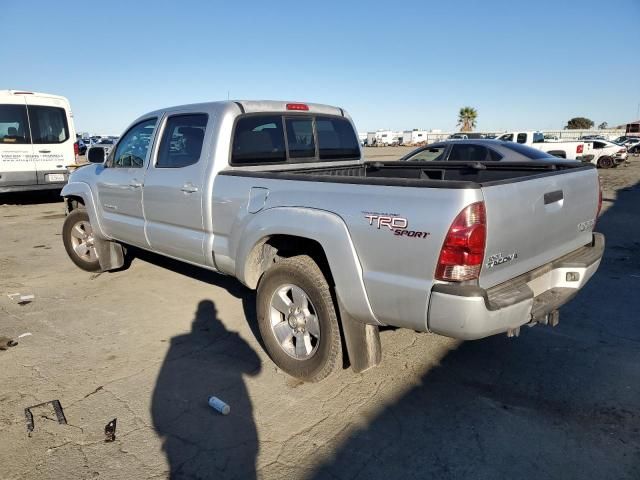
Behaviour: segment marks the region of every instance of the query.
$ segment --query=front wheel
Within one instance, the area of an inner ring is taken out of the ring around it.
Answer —
[[[95,241],[94,232],[87,213],[85,209],[77,209],[70,212],[63,225],[62,235],[64,246],[71,260],[80,268],[86,271],[92,272],[96,272],[101,270],[95,245]]]
[[[321,380],[334,371],[337,366],[342,364],[342,354],[341,339],[337,316],[330,288],[320,268],[309,256],[301,255],[281,260],[266,271],[261,280],[257,292],[257,309],[258,323],[263,341],[269,355],[276,365],[290,375],[305,381],[314,382]]]

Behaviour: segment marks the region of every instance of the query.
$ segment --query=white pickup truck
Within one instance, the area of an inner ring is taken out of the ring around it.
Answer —
[[[63,227],[63,243],[73,262],[87,271],[104,271],[124,266],[124,247],[131,245],[235,277],[250,289],[257,289],[257,319],[267,352],[282,370],[303,380],[318,381],[342,365],[343,348],[353,369],[359,372],[377,364],[382,358],[378,327],[388,325],[470,340],[500,333],[516,336],[523,324],[557,325],[559,307],[575,296],[597,269],[604,249],[604,236],[593,231],[600,208],[597,171],[593,165],[561,160],[511,161],[506,151],[501,161],[448,161],[364,162],[352,121],[343,109],[326,105],[263,101],[227,101],[173,107],[150,112],[134,121],[105,159],[103,149],[90,149],[89,165],[76,169],[63,190],[69,212]]]
[[[556,141],[550,142],[545,140],[542,132],[526,131],[518,131],[514,132],[508,132],[501,135],[496,139],[504,141],[512,141],[532,147],[550,154],[554,156],[571,160],[589,160],[585,157],[588,153],[589,145],[582,141]]]

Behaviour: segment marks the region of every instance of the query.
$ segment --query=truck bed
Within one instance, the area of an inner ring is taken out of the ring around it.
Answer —
[[[400,186],[435,188],[476,188],[508,182],[508,183],[560,174],[567,171],[587,170],[594,167],[592,165],[569,161],[547,162],[506,162],[484,163],[452,162],[392,162],[371,162],[353,166],[338,166],[323,168],[309,168],[263,171],[227,170],[219,174],[286,180]]]

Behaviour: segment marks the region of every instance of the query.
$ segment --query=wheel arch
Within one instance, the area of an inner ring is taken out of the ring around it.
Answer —
[[[263,272],[281,256],[305,254],[311,256],[327,276],[327,281],[333,285],[337,295],[346,311],[353,318],[363,323],[379,324],[371,309],[362,277],[362,268],[353,243],[344,221],[336,214],[322,210],[300,207],[277,207],[260,212],[253,216],[242,231],[235,237],[239,239],[235,251],[235,275],[239,280],[250,288],[255,289]]]
[[[81,182],[72,182],[66,184],[61,191],[61,195],[64,199],[67,212],[69,212],[76,208],[78,204],[82,204],[87,211],[91,224],[93,227],[97,236],[104,239],[108,239],[104,232],[104,230],[96,212],[95,204],[91,190],[88,184]]]

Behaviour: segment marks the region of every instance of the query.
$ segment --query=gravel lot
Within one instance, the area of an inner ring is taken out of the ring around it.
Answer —
[[[394,478],[481,479],[511,478],[542,479],[640,479],[640,159],[636,157],[625,167],[600,172],[604,189],[604,212],[596,228],[607,235],[607,255],[597,275],[575,300],[561,310],[560,326],[525,329],[517,340],[503,336],[463,343],[433,335],[401,330],[382,331],[383,364],[361,375],[345,370],[319,384],[301,384],[278,371],[265,354],[256,336],[254,294],[234,280],[149,254],[140,254],[126,271],[93,275],[77,269],[67,257],[59,235],[64,217],[63,204],[50,195],[0,195],[0,334],[15,338],[29,332],[16,346],[0,353],[0,478],[7,479],[285,478],[388,479]],[[59,399],[69,424],[60,426],[49,408],[34,409],[35,430],[28,436],[24,407]],[[206,404],[209,395],[217,395],[232,406],[229,416],[219,415]],[[405,152],[383,148],[365,150],[368,158],[388,158]],[[104,443],[104,425],[117,417],[116,441]],[[18,292],[35,295],[35,301],[20,306],[6,295]]]

